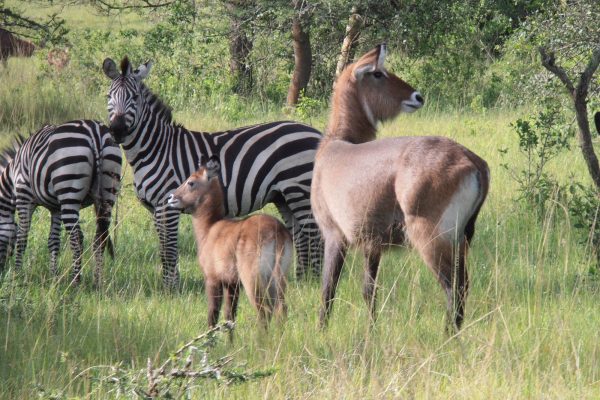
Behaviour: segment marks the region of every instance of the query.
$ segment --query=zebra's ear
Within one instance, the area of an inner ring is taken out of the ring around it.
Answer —
[[[152,66],[153,62],[149,60],[145,63],[139,66],[137,70],[133,72],[136,79],[140,81],[146,78],[150,71]]]
[[[211,179],[220,175],[220,171],[221,165],[219,160],[216,156],[212,155],[205,165],[206,170],[208,179]]]
[[[106,58],[103,63],[103,70],[106,76],[113,80],[117,78],[120,75],[117,69],[116,64],[112,59],[108,58]]]

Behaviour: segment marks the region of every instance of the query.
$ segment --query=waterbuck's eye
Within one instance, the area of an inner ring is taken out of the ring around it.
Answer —
[[[382,77],[383,77],[383,73],[379,71],[375,71],[374,73],[373,71],[373,76],[378,79]]]
[[[195,182],[193,181],[188,181],[188,183],[187,183],[190,188],[194,188],[195,184]]]

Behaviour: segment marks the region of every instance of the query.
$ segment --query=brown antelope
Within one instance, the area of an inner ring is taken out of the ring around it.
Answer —
[[[35,46],[31,42],[21,39],[7,30],[0,28],[0,61],[5,65],[8,58],[12,56],[23,56],[28,57],[32,56]]]
[[[240,282],[243,286],[250,301],[257,311],[261,321],[266,325],[273,313],[283,317],[286,313],[284,294],[286,283],[286,274],[292,260],[292,237],[283,224],[273,217],[262,214],[252,216],[242,220],[225,219],[225,213],[223,187],[219,179],[220,163],[216,158],[211,158],[208,162],[186,180],[169,198],[169,206],[191,212],[198,251],[198,259],[204,275],[206,291],[208,298],[208,323],[212,328],[217,323],[222,300],[225,293],[225,316],[227,320],[235,321]]]
[[[370,308],[372,321],[375,317],[376,279],[382,251],[389,245],[402,243],[407,239],[419,252],[446,292],[449,326],[460,328],[463,319],[468,280],[465,260],[469,243],[473,237],[476,218],[488,192],[489,172],[486,162],[460,144],[444,137],[400,137],[375,140],[378,122],[392,119],[402,112],[412,112],[423,106],[423,98],[412,87],[384,68],[386,45],[380,45],[346,68],[339,77],[332,96],[332,108],[326,134],[316,154],[311,191],[311,205],[325,242],[324,266],[320,320],[322,326],[327,322],[348,246],[355,246],[364,252],[365,268],[363,295]]]

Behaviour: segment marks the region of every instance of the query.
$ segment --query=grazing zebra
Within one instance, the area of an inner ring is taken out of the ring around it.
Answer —
[[[95,121],[77,120],[58,125],[47,125],[25,140],[19,136],[14,146],[3,151],[0,162],[0,270],[3,269],[16,237],[16,253],[15,268],[20,269],[30,227],[31,217],[36,207],[40,204],[51,212],[51,222],[48,246],[50,253],[50,268],[53,274],[57,274],[57,264],[60,245],[61,221],[70,235],[70,243],[73,253],[73,263],[72,278],[74,283],[78,283],[80,278],[83,235],[79,223],[79,210],[93,204],[96,212],[96,234],[93,247],[96,264],[94,279],[96,285],[100,284],[103,252],[108,242],[111,254],[113,249],[108,236],[112,208],[119,189],[122,157],[119,147],[115,145],[107,126]],[[18,227],[14,218],[15,208],[19,218]]]
[[[176,287],[179,279],[177,264],[177,234],[180,211],[169,207],[167,203],[170,194],[194,172],[201,161],[205,162],[214,154],[222,164],[221,177],[226,197],[226,212],[228,216],[245,215],[271,202],[275,204],[293,235],[298,257],[297,276],[305,274],[309,264],[319,273],[322,253],[320,235],[311,211],[309,198],[314,156],[321,137],[320,132],[307,125],[287,121],[262,124],[217,133],[193,132],[173,122],[171,110],[141,82],[148,75],[151,65],[148,61],[134,72],[126,56],[121,63],[121,74],[112,59],[105,59],[102,69],[112,81],[108,94],[108,107],[111,131],[116,141],[122,145],[127,159],[133,168],[136,193],[141,202],[152,212],[159,236],[164,283],[169,287]]]

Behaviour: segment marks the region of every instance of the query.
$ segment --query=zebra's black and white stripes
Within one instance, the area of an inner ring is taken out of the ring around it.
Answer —
[[[270,201],[276,205],[293,235],[298,256],[297,275],[303,275],[310,264],[315,271],[320,271],[321,255],[321,241],[318,229],[312,216],[309,198],[314,156],[322,134],[308,125],[285,121],[257,125],[216,133],[193,132],[173,123],[171,110],[142,83],[152,65],[145,63],[133,72],[128,59],[124,58],[119,72],[113,60],[106,59],[103,66],[104,72],[112,81],[108,96],[108,107],[111,131],[116,141],[122,144],[127,159],[133,168],[135,189],[138,197],[153,213],[160,241],[164,283],[174,287],[178,281],[177,258],[177,235],[179,211],[168,207],[167,200],[170,194],[197,169],[199,163],[216,154],[222,164],[222,179],[226,194],[227,213],[231,216],[241,216],[261,208]]]
[[[53,273],[57,273],[57,264],[60,245],[60,227],[62,222],[70,237],[70,244],[73,251],[73,279],[76,283],[80,278],[82,246],[83,237],[79,223],[79,210],[91,204],[95,205],[97,229],[93,246],[96,263],[95,282],[99,285],[104,251],[107,241],[112,209],[119,189],[122,157],[120,149],[114,142],[107,127],[96,121],[78,120],[58,125],[47,125],[25,140],[17,141],[17,145],[4,151],[0,164],[2,169],[0,177],[0,267],[3,267],[16,235],[16,253],[15,268],[21,268],[33,211],[39,204],[51,211],[51,223],[48,244],[50,252],[50,267]],[[15,223],[14,215],[15,209],[19,218],[18,227]]]

